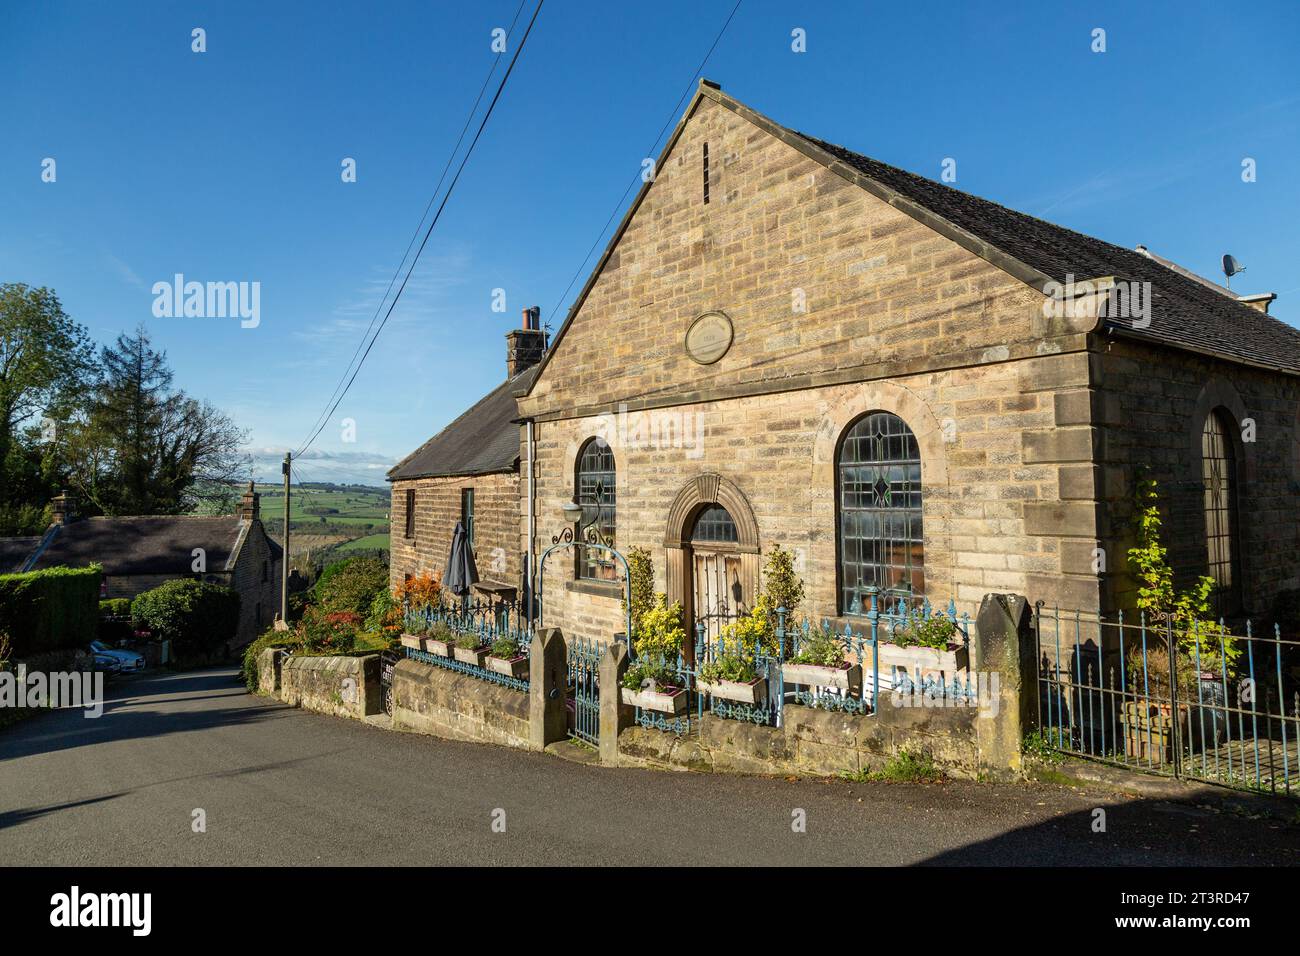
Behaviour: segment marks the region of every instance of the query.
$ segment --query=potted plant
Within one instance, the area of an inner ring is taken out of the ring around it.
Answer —
[[[878,646],[879,666],[890,672],[900,669],[909,675],[913,673],[939,672],[950,678],[959,670],[967,669],[969,665],[969,650],[955,621],[942,614],[925,617],[918,614],[894,625]]]
[[[815,627],[792,658],[783,665],[783,683],[816,687],[831,687],[846,691],[861,688],[861,665],[852,665],[845,658],[845,647],[834,633]]]
[[[407,624],[400,636],[401,646],[417,650],[422,650],[422,636],[425,632],[427,625],[421,617],[414,620],[408,620]]]
[[[1240,653],[1231,637],[1201,636],[1182,634],[1177,639],[1173,679],[1171,683],[1169,652],[1163,640],[1132,647],[1125,663],[1127,678],[1125,696],[1137,698],[1124,701],[1120,718],[1125,730],[1125,749],[1128,756],[1164,764],[1172,760],[1172,724],[1177,719],[1183,743],[1194,753],[1220,744],[1227,734],[1228,696],[1223,677],[1225,670],[1230,681],[1235,674],[1236,655]]]
[[[455,635],[453,651],[456,660],[463,663],[482,667],[490,649],[489,645],[482,643],[481,636],[471,631]]]
[[[698,690],[714,697],[754,705],[767,697],[767,679],[759,676],[753,655],[745,654],[743,648],[725,646],[700,668]]]
[[[519,641],[512,637],[498,637],[491,645],[490,651],[486,659],[486,665],[489,671],[518,679],[528,677],[530,662],[528,656],[524,653]]]
[[[423,649],[428,653],[442,657],[452,657],[456,640],[456,636],[444,622],[437,622],[428,628],[423,638]]]
[[[629,667],[624,676],[621,689],[621,699],[624,704],[671,715],[680,715],[686,711],[688,695],[684,686],[678,686],[676,674],[665,662],[657,662],[647,658],[642,658]]]

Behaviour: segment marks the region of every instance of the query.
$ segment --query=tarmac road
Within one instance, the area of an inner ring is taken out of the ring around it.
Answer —
[[[363,723],[309,713],[245,693],[233,668],[139,676],[110,685],[103,718],[86,720],[78,710],[45,713],[0,731],[0,863],[5,865],[624,864],[786,864],[1199,865],[1300,863],[1300,827],[1160,800],[1090,795],[1060,787],[952,782],[936,785],[831,782],[601,768],[538,754],[388,731]],[[1093,832],[1093,809],[1106,808],[1106,831]],[[806,832],[793,832],[796,809],[806,815]],[[203,810],[207,832],[195,832],[191,821]]]

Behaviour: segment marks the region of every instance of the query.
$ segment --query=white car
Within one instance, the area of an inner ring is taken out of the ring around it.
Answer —
[[[112,648],[99,641],[91,641],[90,649],[95,656],[97,662],[110,660],[116,663],[115,671],[121,673],[130,673],[142,671],[145,666],[145,658],[140,654],[132,651]]]

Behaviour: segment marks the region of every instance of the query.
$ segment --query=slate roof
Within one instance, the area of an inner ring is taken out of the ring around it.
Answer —
[[[1152,321],[1147,328],[1134,328],[1129,320],[1106,320],[1116,332],[1169,345],[1238,359],[1249,363],[1300,375],[1300,330],[1235,299],[1214,284],[1162,264],[1158,259],[1055,225],[802,133],[795,134],[866,176],[1062,284],[1070,274],[1076,282],[1109,276],[1124,280],[1151,283]]]
[[[32,570],[58,566],[85,566],[93,562],[102,565],[107,576],[150,574],[187,576],[192,574],[193,548],[204,548],[209,572],[223,572],[242,544],[249,524],[235,516],[182,516],[159,516],[97,517],[77,520],[53,527],[47,536],[49,540],[32,566]],[[282,553],[279,543],[268,538],[273,556],[278,559]]]
[[[386,478],[391,481],[428,477],[463,476],[513,471],[518,466],[519,444],[518,412],[513,390],[529,386],[538,366],[533,366],[499,385],[389,471]]]
[[[39,536],[33,537],[0,537],[0,574],[18,571],[41,540]]]

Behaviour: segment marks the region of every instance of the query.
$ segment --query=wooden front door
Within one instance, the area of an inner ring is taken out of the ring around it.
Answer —
[[[741,583],[741,555],[695,545],[693,552],[693,600],[692,617],[695,624],[704,624],[703,637],[710,643],[716,642],[724,626],[748,609],[748,595],[744,595]],[[692,636],[698,640],[699,631],[698,627]]]

